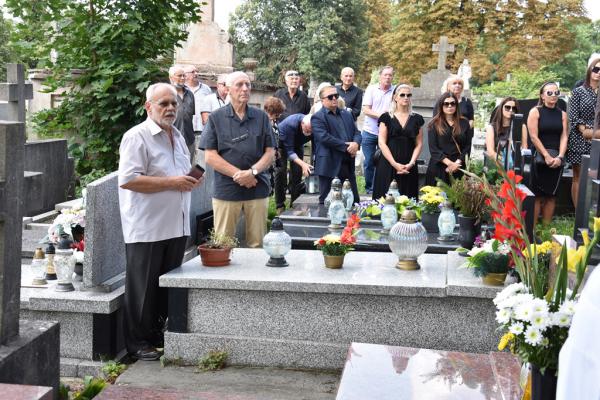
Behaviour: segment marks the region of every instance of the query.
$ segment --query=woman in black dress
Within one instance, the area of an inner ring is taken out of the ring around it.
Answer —
[[[541,210],[543,222],[547,224],[551,222],[555,207],[555,198],[562,174],[564,156],[567,150],[568,135],[567,130],[567,114],[556,106],[560,92],[558,85],[554,82],[546,82],[541,86],[538,106],[530,111],[527,121],[527,126],[531,140],[535,148],[531,173],[531,182],[530,187],[536,196],[534,214],[534,226]]]
[[[600,81],[600,58],[594,58],[589,65],[583,85],[574,89],[569,104],[569,109],[568,116],[570,124],[566,160],[573,166],[573,175],[571,191],[573,203],[577,207],[578,190],[580,173],[581,156],[585,154],[589,155],[591,150],[591,140],[594,136],[595,113],[598,94],[597,93]]]
[[[493,113],[490,123],[486,129],[486,156],[493,162],[497,161],[504,166],[508,166],[508,169],[512,169],[513,162],[510,156],[510,127],[513,114],[519,113],[519,107],[517,99],[513,97],[507,97],[501,101],[501,103]],[[527,135],[525,126],[523,125],[521,141],[521,149],[527,149]]]
[[[382,154],[376,166],[373,188],[373,200],[385,196],[393,179],[397,181],[400,194],[417,199],[418,195],[418,169],[416,165],[416,161],[422,149],[422,127],[425,121],[421,115],[412,112],[411,101],[411,87],[405,84],[399,84],[395,89],[392,96],[390,111],[381,115],[379,119],[379,127],[378,144]]]
[[[456,178],[459,178],[463,174],[458,170],[465,167],[465,156],[470,143],[468,139],[468,134],[470,127],[468,120],[462,118],[458,109],[458,99],[454,94],[447,92],[438,99],[434,116],[428,125],[428,138],[430,154],[431,156],[426,175],[426,184],[436,186],[436,178],[450,184],[450,173]]]

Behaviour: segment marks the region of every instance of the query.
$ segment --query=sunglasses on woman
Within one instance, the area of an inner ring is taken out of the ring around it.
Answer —
[[[399,93],[398,96],[402,98],[408,98],[412,97],[412,93]]]
[[[505,111],[512,111],[517,112],[517,108],[516,106],[504,105],[503,107]]]
[[[600,67],[596,66],[592,68],[591,71],[591,72],[595,73],[599,73],[600,71]]]
[[[557,91],[546,91],[546,95],[549,96],[559,96],[561,94],[560,90],[555,90]]]
[[[456,107],[456,102],[454,101],[450,101],[452,102],[443,102],[443,106],[446,107],[450,108],[451,107]]]

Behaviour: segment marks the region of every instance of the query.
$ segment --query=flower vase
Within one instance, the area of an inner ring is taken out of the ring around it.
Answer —
[[[481,234],[481,228],[480,224],[476,224],[476,218],[472,217],[466,217],[461,214],[458,218],[459,228],[458,239],[460,246],[467,249],[470,249],[474,246],[475,238]]]
[[[421,222],[422,224],[425,228],[428,233],[438,233],[439,231],[438,223],[438,219],[440,215],[440,212],[431,213],[423,212],[421,214]]]
[[[531,400],[555,400],[556,398],[557,379],[556,370],[548,368],[547,367],[543,375],[537,366],[532,364],[531,369],[532,380],[531,383]]]
[[[482,282],[485,284],[495,286],[504,286],[505,281],[506,279],[507,273],[489,273],[484,276],[482,276]]]
[[[337,269],[342,268],[344,260],[344,255],[334,256],[327,255],[323,254],[325,265],[325,267],[333,269]]]

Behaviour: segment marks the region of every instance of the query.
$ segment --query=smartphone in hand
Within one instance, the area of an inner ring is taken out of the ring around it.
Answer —
[[[200,179],[203,175],[205,171],[200,165],[197,164],[192,167],[192,168],[188,173],[187,175],[192,177],[196,179]]]

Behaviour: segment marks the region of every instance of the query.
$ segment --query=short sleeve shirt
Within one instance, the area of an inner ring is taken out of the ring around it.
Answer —
[[[139,176],[149,176],[160,177],[179,176],[187,174],[191,168],[189,152],[182,135],[177,129],[173,128],[173,146],[167,133],[150,118],[126,132],[121,141],[118,177],[118,191],[122,226],[125,243],[153,242],[190,235],[190,219],[189,214],[191,193],[170,190],[153,193],[142,193],[120,187]]]
[[[376,113],[380,114],[389,111],[391,100],[392,102],[392,95],[394,88],[393,84],[386,90],[381,89],[379,85],[371,85],[365,91],[362,105],[364,106],[368,105]],[[378,119],[369,116],[365,116],[364,121],[363,130],[369,133],[376,135],[378,134]]]
[[[200,117],[201,110],[200,109],[205,97],[211,94],[212,92],[209,86],[205,84],[200,83],[196,88],[187,87],[194,95],[195,107],[195,111],[193,119],[193,128],[195,132],[202,131],[203,127],[202,121]]]
[[[227,99],[221,99],[218,95],[218,93],[212,93],[204,98],[202,103],[199,108],[199,113],[206,112],[211,113],[217,109],[222,107],[228,103]]]
[[[217,150],[219,155],[228,162],[242,170],[250,169],[263,155],[267,147],[275,148],[275,144],[269,119],[266,113],[254,107],[248,107],[243,120],[239,120],[230,103],[211,113],[200,139],[200,148],[204,150]],[[220,200],[233,201],[250,200],[268,197],[270,192],[270,177],[268,171],[263,171],[257,175],[258,184],[253,188],[245,188],[234,182],[232,178],[215,171],[215,175],[213,191],[213,197]]]

